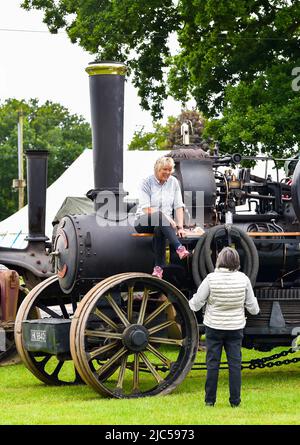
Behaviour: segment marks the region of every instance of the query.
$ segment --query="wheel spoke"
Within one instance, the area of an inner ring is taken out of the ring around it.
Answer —
[[[158,383],[160,383],[164,380],[159,374],[151,363],[147,357],[144,352],[141,352],[140,354],[145,364]]]
[[[73,294],[71,297],[71,301],[73,313],[74,314],[77,308],[77,302],[75,297],[74,296]]]
[[[55,377],[57,380],[58,376],[58,375],[64,363],[64,361],[59,361],[54,370],[52,374],[51,373],[51,377]]]
[[[93,313],[95,315],[99,318],[103,320],[104,321],[115,330],[119,329],[118,328],[118,326],[107,316],[101,311],[100,311],[97,307]]]
[[[143,324],[146,310],[146,308],[149,296],[149,289],[144,288],[146,289],[144,289],[143,299],[142,299],[140,311],[138,319],[137,324]]]
[[[128,289],[127,312],[128,321],[131,323],[132,322],[133,308],[133,286],[129,286]]]
[[[127,349],[123,346],[120,350],[109,359],[108,360],[105,364],[96,371],[99,377],[105,372],[119,359],[127,352]]]
[[[170,320],[153,327],[149,329],[149,333],[150,335],[161,330],[166,328],[174,324],[175,322],[174,320]]]
[[[156,349],[150,344],[148,344],[147,349],[148,350],[157,357],[169,368],[170,368],[171,364],[171,362],[168,357],[167,357],[160,352]]]
[[[47,353],[45,353],[45,357],[41,361],[37,361],[35,362],[38,368],[39,369],[45,370],[44,369],[46,366],[49,360],[51,359],[52,355]]]
[[[67,311],[66,307],[61,296],[58,297],[58,302],[63,315],[63,318],[68,319],[69,319],[69,315]]]
[[[100,347],[94,350],[89,353],[87,353],[87,357],[88,361],[89,361],[102,354],[103,353],[108,351],[112,349],[116,346],[118,342],[116,341],[113,342],[108,344]]]
[[[44,305],[40,302],[37,302],[36,306],[44,312],[51,316],[50,317],[57,318],[61,318],[63,317],[56,312],[52,310],[48,307]]]
[[[171,302],[167,300],[167,301],[164,302],[156,309],[145,319],[144,324],[145,325],[147,325],[149,323],[158,315],[165,309],[170,305],[171,305]]]
[[[46,354],[43,360],[42,359],[39,363],[43,365],[43,367],[46,366],[47,362],[51,359],[52,355],[47,353]]]
[[[140,392],[139,385],[139,356],[140,354],[138,352],[134,354],[134,358],[133,377],[133,389],[132,389],[134,393]]]
[[[112,307],[116,313],[119,317],[122,322],[125,326],[126,328],[130,324],[124,313],[114,300],[111,295],[112,294],[107,294],[109,295],[105,295],[105,297]]]
[[[84,335],[91,337],[96,337],[120,339],[122,339],[122,335],[121,333],[106,331],[98,331],[86,329],[84,332]]]
[[[127,360],[127,355],[125,355],[122,359],[120,368],[119,372],[118,379],[116,387],[119,392],[123,390],[123,384],[125,375]]]
[[[149,343],[157,343],[173,345],[182,346],[183,344],[183,339],[175,339],[159,337],[154,337],[150,336],[149,339]]]

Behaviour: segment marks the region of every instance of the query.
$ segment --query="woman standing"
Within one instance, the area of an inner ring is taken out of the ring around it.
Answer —
[[[232,407],[238,407],[241,401],[240,395],[241,389],[241,350],[243,335],[243,329],[246,323],[245,308],[253,315],[259,314],[259,307],[249,279],[244,273],[238,271],[240,264],[238,252],[230,247],[224,247],[218,256],[215,271],[207,275],[192,298],[189,302],[190,308],[194,311],[198,311],[206,304],[204,320],[206,339],[206,358],[207,372],[205,388],[205,401],[207,406],[214,406],[216,399],[219,369],[223,346],[227,357],[229,371],[229,384],[230,396],[229,401]]]
[[[162,278],[163,274],[163,268],[165,264],[165,255],[166,241],[168,240],[170,244],[176,251],[180,259],[186,258],[189,254],[188,250],[182,245],[178,238],[184,237],[185,232],[183,228],[184,212],[184,205],[178,180],[172,174],[174,170],[174,160],[170,157],[161,157],[156,162],[154,166],[154,174],[143,180],[139,192],[139,206],[136,213],[134,225],[135,229],[138,233],[153,233],[154,237],[153,242],[155,263],[152,275]],[[175,220],[172,217],[174,212]]]

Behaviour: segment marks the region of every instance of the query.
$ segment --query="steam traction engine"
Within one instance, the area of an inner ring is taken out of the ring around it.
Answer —
[[[137,236],[130,220],[134,212],[134,202],[126,201],[123,187],[123,90],[125,67],[118,63],[101,63],[88,65],[90,86],[93,138],[94,178],[95,188],[87,193],[94,203],[94,213],[87,215],[67,215],[59,222],[51,254],[56,273],[36,286],[24,300],[18,312],[15,325],[15,339],[18,351],[25,364],[37,378],[48,384],[78,383],[83,381],[102,394],[120,398],[152,395],[169,393],[183,380],[192,367],[198,349],[199,333],[203,332],[202,315],[197,316],[189,309],[188,300],[206,275],[213,270],[217,253],[225,245],[233,245],[239,251],[243,270],[250,277],[262,312],[256,317],[248,317],[243,346],[260,350],[270,350],[276,346],[290,346],[300,323],[300,293],[299,270],[300,164],[295,169],[292,185],[252,175],[250,169],[228,169],[241,161],[240,155],[221,157],[197,156],[197,147],[191,147],[191,157],[175,151],[176,171],[189,212],[190,232],[184,242],[193,255],[181,263],[172,251],[168,252],[169,261],[164,271],[164,281],[151,276],[153,262],[152,237]],[[191,226],[201,224],[204,229],[200,237]],[[249,204],[248,212],[239,212],[239,207]]]

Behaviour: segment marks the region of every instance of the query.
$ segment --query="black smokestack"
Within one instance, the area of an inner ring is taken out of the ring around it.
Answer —
[[[123,184],[123,129],[124,107],[124,77],[126,72],[126,68],[124,64],[116,62],[91,63],[86,69],[89,75],[91,114],[92,130],[93,152],[94,182],[94,190],[88,192],[88,196],[95,201],[95,209],[97,210],[96,198],[99,192],[107,191],[112,192],[117,196],[125,194],[123,189],[119,190],[119,184]]]
[[[27,185],[28,207],[28,235],[25,239],[30,242],[43,242],[49,239],[45,234],[46,201],[47,177],[47,171],[48,151],[42,150],[26,150],[27,162]]]

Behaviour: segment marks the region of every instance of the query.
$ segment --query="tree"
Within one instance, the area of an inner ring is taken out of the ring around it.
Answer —
[[[159,123],[154,123],[154,130],[150,132],[145,132],[143,127],[135,131],[132,139],[128,147],[128,150],[165,150],[169,149],[168,139],[169,131],[169,125],[163,125]],[[172,120],[173,118],[169,116],[169,120]]]
[[[48,186],[57,179],[85,148],[91,148],[91,134],[90,125],[80,116],[70,114],[68,110],[59,104],[48,101],[40,106],[37,99],[32,99],[28,101],[12,99],[7,99],[0,107],[0,148],[1,152],[0,175],[0,221],[16,211],[18,207],[18,200],[17,193],[12,190],[12,180],[18,177],[18,114],[21,110],[24,116],[23,139],[24,152],[28,149],[41,149],[49,151],[48,170]]]
[[[263,152],[279,156],[288,156],[298,151],[297,143],[300,135],[300,126],[295,114],[300,105],[300,95],[293,87],[293,69],[300,66],[300,22],[299,18],[300,3],[287,0],[210,0],[206,1],[195,0],[192,2],[182,1],[182,17],[185,25],[179,34],[180,45],[184,50],[174,58],[170,76],[171,88],[177,99],[185,97],[188,91],[196,98],[198,106],[207,116],[215,118],[206,126],[206,133],[221,141],[223,150],[231,152],[242,151],[246,154],[255,154],[260,147]],[[182,81],[187,76],[186,82]]]
[[[134,74],[133,83],[138,89],[140,94],[142,107],[147,110],[152,109],[153,116],[161,117],[161,103],[167,96],[165,85],[166,76],[164,71],[167,66],[167,60],[170,55],[169,42],[169,35],[179,28],[180,22],[177,8],[172,0],[79,0],[24,0],[22,5],[26,10],[35,9],[44,11],[44,21],[52,33],[57,33],[60,28],[64,28],[73,43],[77,43],[100,60],[112,60],[125,61],[130,71]]]
[[[190,134],[190,140],[191,144],[196,144],[205,143],[205,150],[209,149],[206,141],[203,140],[202,135],[206,122],[206,120],[202,114],[195,110],[183,110],[180,115],[176,117],[170,115],[165,126],[159,123],[154,123],[154,130],[151,132],[145,132],[143,127],[135,132],[133,138],[128,147],[129,150],[171,150],[176,146],[182,144],[181,125],[185,122],[189,122]]]
[[[172,148],[177,145],[182,145],[182,140],[181,127],[184,122],[188,123],[189,127],[190,139],[190,143],[193,144],[193,143],[198,144],[204,142],[202,136],[206,124],[206,120],[202,113],[195,110],[183,110],[177,118],[169,121],[169,125],[168,144],[170,148]]]
[[[184,103],[190,97],[196,98],[197,106],[212,120],[206,129],[214,137],[219,136],[224,151],[244,150],[248,154],[257,152],[261,144],[263,151],[279,156],[292,154],[298,150],[297,142],[300,136],[299,122],[296,118],[300,105],[299,79],[300,67],[300,2],[285,0],[124,0],[89,0],[84,2],[80,0],[23,0],[24,9],[39,9],[45,11],[44,20],[52,33],[64,27],[72,41],[76,42],[99,59],[118,59],[127,63],[133,75],[134,83],[139,91],[142,106],[146,109],[151,109],[153,117],[161,118],[162,102],[169,93]],[[180,48],[175,55],[171,53],[170,42],[175,33]]]

